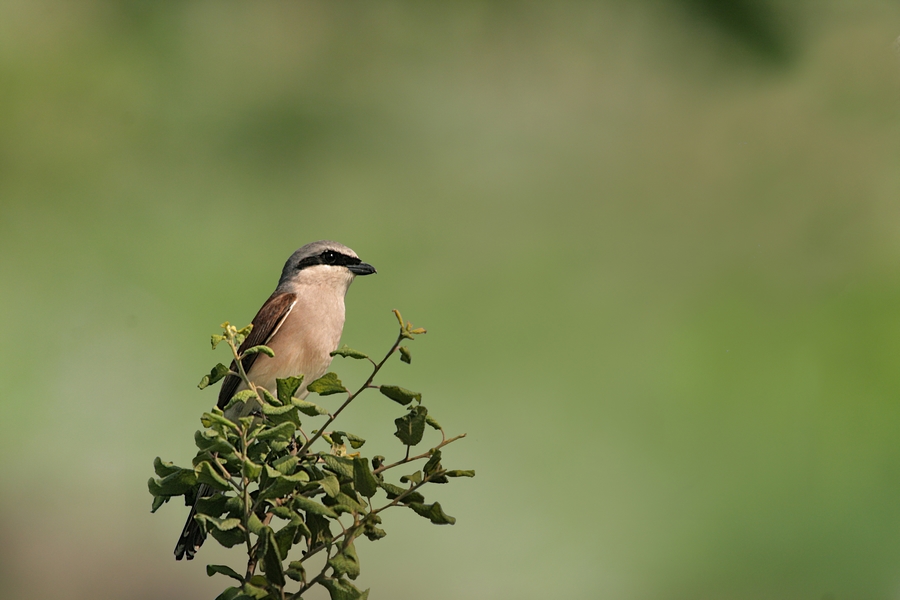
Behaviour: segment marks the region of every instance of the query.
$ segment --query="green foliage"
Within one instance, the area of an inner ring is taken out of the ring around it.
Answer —
[[[281,379],[277,380],[277,396],[282,405],[285,405],[290,403],[293,396],[299,388],[303,380],[303,376],[301,375],[298,377],[289,377],[285,379]]]
[[[396,354],[405,363],[411,363],[410,350],[399,343],[426,332],[403,321],[398,311],[394,311],[400,325],[399,336],[382,360],[376,363],[368,355],[344,346],[331,355],[371,362],[373,369],[367,379],[354,393],[347,389],[335,373],[329,373],[306,386],[309,393],[325,396],[344,393],[347,398],[335,409],[329,410],[304,398],[302,376],[278,380],[276,391],[253,386],[244,373],[233,373],[220,363],[200,382],[201,389],[230,374],[242,377],[245,389],[234,396],[224,411],[214,408],[201,416],[202,429],[193,436],[198,450],[189,469],[156,459],[153,464],[156,476],[148,481],[154,512],[172,497],[183,496],[187,504],[196,503],[196,519],[205,533],[227,548],[240,547],[247,556],[238,563],[247,567],[243,574],[226,565],[207,565],[207,575],[223,575],[238,582],[217,596],[222,600],[296,600],[317,584],[327,589],[332,600],[362,600],[369,595],[350,582],[360,576],[361,569],[355,541],[364,538],[374,542],[386,535],[380,514],[388,508],[406,508],[436,524],[453,524],[456,520],[445,513],[438,502],[427,504],[421,488],[432,483],[448,483],[448,477],[473,477],[474,471],[444,469],[441,449],[465,435],[449,438],[421,402],[422,394],[394,385],[374,385],[375,378],[388,359]],[[372,387],[380,390],[381,394],[406,407],[394,421],[395,435],[403,445],[395,451],[399,459],[389,464],[381,454],[368,459],[357,452],[367,441],[358,435],[331,428],[335,420],[361,394]],[[240,355],[238,348],[251,328],[238,329],[225,322],[222,334],[212,336],[212,345],[227,344],[237,365],[246,353],[273,354],[270,348],[257,345]],[[425,440],[426,423],[440,434],[440,440],[420,455],[411,456],[411,449]],[[399,485],[385,480],[391,470],[414,463],[422,465],[412,474],[399,477]],[[259,408],[246,417],[229,417],[240,412],[230,406],[251,403]],[[307,434],[300,418],[320,419]],[[307,562],[322,552],[326,560]],[[311,563],[318,571],[307,571]]]
[[[309,384],[308,389],[309,391],[323,396],[341,393],[348,391],[342,384],[335,373],[327,373],[327,374]]]
[[[344,345],[336,351],[331,352],[331,356],[339,356],[352,358],[357,359],[369,359],[368,355],[350,348],[346,345]]]
[[[401,355],[401,361],[411,365],[411,352],[408,347],[404,346],[399,347],[399,351]]]
[[[427,414],[427,410],[423,405],[419,405],[410,408],[408,413],[402,417],[398,418],[394,421],[397,430],[394,435],[400,439],[403,443],[409,446],[415,446],[421,442],[424,434]]]
[[[413,392],[402,387],[390,385],[383,385],[378,388],[382,394],[403,405],[407,405],[413,401],[421,402],[421,394]]]
[[[223,364],[219,363],[211,370],[209,374],[203,377],[198,385],[201,390],[217,382],[229,374],[230,370]]]

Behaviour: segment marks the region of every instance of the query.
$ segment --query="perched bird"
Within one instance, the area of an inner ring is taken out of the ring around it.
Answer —
[[[250,382],[276,393],[276,379],[304,375],[303,384],[294,395],[303,399],[307,394],[306,384],[324,375],[332,360],[330,353],[338,347],[345,319],[344,297],[356,275],[368,275],[376,272],[375,267],[361,261],[353,250],[339,243],[324,240],[307,244],[293,253],[285,264],[276,289],[260,309],[252,321],[252,330],[240,346],[240,352],[262,343],[273,350],[274,358],[260,353],[245,356],[241,362]],[[206,537],[195,519],[196,505],[191,510],[175,549],[176,560],[191,559]],[[224,378],[218,399],[218,408],[224,408],[235,393],[247,388],[238,376],[230,375]],[[233,420],[252,412],[253,405],[234,404],[225,415]],[[202,484],[196,497],[209,496],[211,489]],[[237,372],[237,364],[233,362],[230,370]]]

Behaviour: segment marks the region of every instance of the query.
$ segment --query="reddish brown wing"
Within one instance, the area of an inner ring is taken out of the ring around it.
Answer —
[[[281,325],[293,307],[296,300],[296,295],[291,293],[274,294],[266,301],[252,321],[253,328],[238,350],[242,352],[251,347],[267,343]],[[218,408],[223,409],[236,391],[240,384],[240,377],[229,375],[223,381],[218,400]],[[245,372],[249,373],[251,367],[259,354],[252,354],[243,358],[242,363]],[[230,369],[237,373],[237,362],[232,362]]]

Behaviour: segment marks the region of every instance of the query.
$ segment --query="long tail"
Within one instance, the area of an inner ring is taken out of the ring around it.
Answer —
[[[196,511],[196,501],[192,507],[182,532],[180,536],[174,551],[176,561],[185,558],[192,561],[196,552],[203,543],[206,537],[199,524],[194,518]],[[210,487],[203,483],[198,489],[197,498],[198,499],[211,495],[212,491]]]

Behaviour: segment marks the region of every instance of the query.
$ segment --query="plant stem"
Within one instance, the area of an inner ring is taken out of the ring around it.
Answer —
[[[392,468],[418,460],[430,457],[433,451],[441,448],[449,444],[466,436],[466,434],[464,433],[448,439],[445,439],[438,445],[426,452],[417,456],[404,458],[394,463],[387,465],[383,465],[373,471],[373,474],[378,474]]]
[[[324,578],[325,572],[325,568],[319,574],[307,583],[303,584],[299,590],[290,596],[290,600],[295,600],[300,599],[302,594],[309,590],[313,585],[317,584],[320,580]]]
[[[428,482],[435,478],[445,474],[446,470],[439,470],[425,477],[421,481],[399,495],[388,504],[370,512],[369,515],[375,515],[391,507],[395,506],[407,496]],[[331,540],[312,549],[301,558],[300,562],[304,562],[309,558],[326,548],[332,547],[337,541],[346,536],[349,532],[358,530],[358,524],[351,528],[346,529]],[[328,567],[326,563],[321,572],[315,577],[290,596],[290,600],[299,600],[302,594],[306,592],[323,578]],[[457,436],[454,440],[465,435]]]
[[[349,395],[347,399],[328,419],[309,440],[304,443],[303,447],[298,451],[297,456],[301,458],[307,454],[312,444],[320,438],[331,424],[348,405],[366,389],[370,386],[374,378],[389,358],[397,349],[404,338],[402,331],[391,348],[380,362],[375,365],[373,371],[362,386],[355,392]]]
[[[370,512],[372,515],[377,514],[388,508],[395,506],[405,497],[433,479],[447,472],[442,469],[431,474],[423,478],[423,480],[399,495],[388,504]],[[316,554],[325,548],[332,545],[346,534],[346,533],[351,530],[347,529],[333,538],[330,542],[324,543],[312,549],[303,556],[301,562]]]

